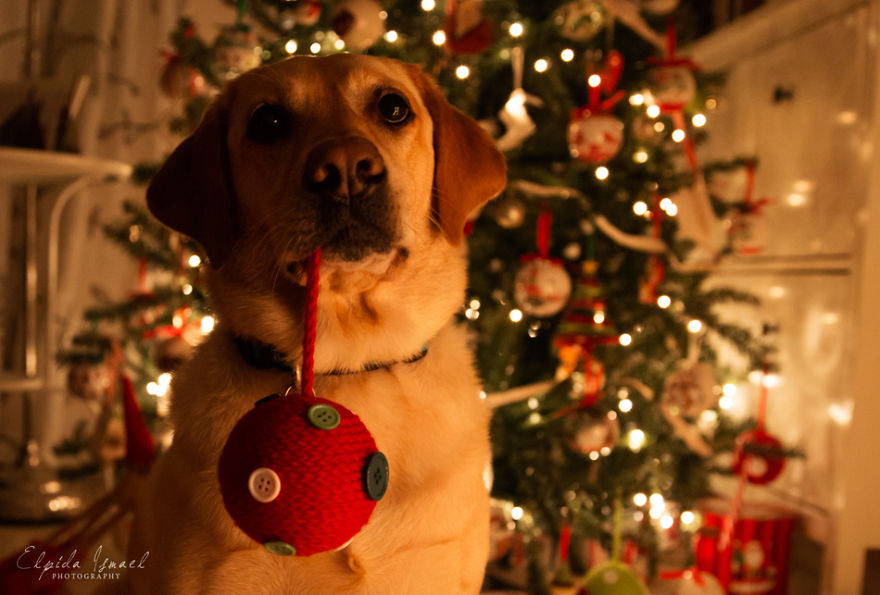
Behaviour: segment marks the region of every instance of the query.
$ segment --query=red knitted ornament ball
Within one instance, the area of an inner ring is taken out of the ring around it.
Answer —
[[[749,482],[758,485],[765,485],[776,479],[782,472],[785,466],[785,460],[782,456],[773,453],[763,454],[746,452],[746,446],[751,444],[773,451],[781,451],[783,447],[781,441],[774,436],[761,429],[756,429],[741,434],[737,440],[732,467],[732,471],[737,474],[744,470]]]
[[[368,521],[378,501],[384,494],[388,484],[389,470],[387,459],[377,449],[375,440],[356,414],[339,404],[323,399],[299,395],[283,396],[273,395],[259,401],[234,427],[221,454],[218,472],[223,501],[234,522],[249,536],[275,554],[305,556],[340,548],[349,542]]]

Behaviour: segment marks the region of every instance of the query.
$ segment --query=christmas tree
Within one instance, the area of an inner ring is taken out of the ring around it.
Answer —
[[[622,538],[656,562],[661,533],[676,523],[685,538],[700,526],[695,502],[709,494],[710,473],[731,471],[715,463],[717,453],[733,451],[736,438],[755,424],[735,424],[724,415],[723,387],[768,364],[769,342],[719,318],[716,307],[730,301],[758,305],[754,296],[705,283],[714,265],[734,248],[747,252],[750,217],[759,207],[750,189],[721,201],[710,174],[754,169],[751,157],[733,163],[699,164],[695,148],[717,102],[713,89],[718,80],[678,53],[676,46],[693,35],[694,7],[676,0],[563,0],[547,2],[504,0],[391,1],[243,0],[231,3],[233,20],[212,39],[184,18],[172,34],[160,85],[182,108],[169,127],[183,135],[195,127],[215,91],[244,70],[293,55],[325,55],[342,51],[362,52],[419,63],[438,80],[451,102],[486,126],[508,158],[509,187],[474,220],[469,241],[470,285],[460,319],[473,330],[475,358],[489,400],[496,408],[492,427],[499,538],[526,546],[496,549],[498,575],[528,557],[528,582],[534,592],[543,592],[551,580],[562,586],[585,571],[580,549],[588,536],[619,559]],[[107,228],[107,234],[139,259],[143,287],[129,300],[88,311],[92,327],[63,358],[71,363],[98,362],[114,340],[126,347],[144,410],[160,419],[170,371],[214,321],[199,282],[199,246],[169,233],[132,202],[127,219]],[[748,363],[742,370],[720,369],[717,350],[723,343],[737,348]],[[742,449],[773,461],[785,454],[779,445],[754,440]],[[714,222],[725,219],[732,233],[721,240],[711,234]],[[145,183],[159,164],[141,164],[138,177]]]

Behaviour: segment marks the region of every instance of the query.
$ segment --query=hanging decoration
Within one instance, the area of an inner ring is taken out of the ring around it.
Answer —
[[[543,106],[543,102],[539,97],[526,93],[522,87],[524,60],[524,54],[522,48],[518,46],[511,51],[511,60],[513,72],[514,88],[504,106],[497,114],[505,129],[504,134],[496,140],[496,146],[501,151],[507,151],[521,146],[525,140],[535,132],[536,125],[527,112],[526,105],[539,107]]]
[[[589,407],[581,407],[566,416],[567,430],[568,439],[567,444],[572,451],[586,455],[593,453],[607,454],[618,443],[620,436],[620,427],[616,417]]]
[[[369,431],[355,413],[338,403],[314,396],[314,355],[320,248],[308,260],[302,368],[299,394],[273,395],[260,400],[240,419],[232,430],[219,459],[218,474],[224,505],[238,527],[273,554],[284,556],[305,556],[344,547],[368,521],[377,503],[385,494],[389,480],[389,465]],[[284,443],[286,448],[278,450],[278,443]]]
[[[587,76],[589,88],[589,105],[575,109],[570,113],[568,131],[568,140],[570,152],[573,157],[592,164],[604,163],[617,155],[623,143],[624,124],[609,111],[625,94],[622,90],[614,91],[623,69],[623,59],[621,54],[615,50],[611,50],[608,54],[602,69],[598,72],[593,69],[592,65],[588,67]],[[606,94],[606,99],[601,99],[602,94]]]
[[[751,256],[761,253],[769,242],[771,233],[769,220],[764,212],[764,208],[770,203],[769,198],[754,198],[755,173],[756,163],[752,160],[747,163],[745,167],[746,180],[744,200],[741,207],[734,212],[729,222],[728,230],[734,252],[744,256]]]
[[[380,4],[374,0],[339,0],[333,7],[330,17],[331,28],[342,40],[348,49],[355,51],[363,51],[367,49],[380,39],[385,32],[385,25],[384,12]]]
[[[652,304],[656,302],[657,296],[657,289],[665,277],[665,266],[660,257],[656,254],[652,254],[649,258],[645,273],[640,280],[639,289],[639,301],[644,304]],[[660,199],[655,189],[653,193],[651,216],[652,226],[652,235],[660,241],[663,212],[660,206]]]
[[[596,566],[587,574],[584,583],[584,588],[591,595],[648,595],[648,590],[629,567],[620,560],[622,521],[622,511],[623,507],[620,495],[615,498],[614,511],[614,522],[611,560]]]
[[[525,314],[538,317],[550,317],[560,312],[565,306],[571,294],[571,280],[560,259],[549,257],[549,248],[552,217],[550,211],[546,210],[539,214],[536,233],[537,254],[526,254],[521,257],[522,266],[516,276],[514,287],[514,299]]]
[[[776,479],[784,470],[786,459],[781,453],[783,449],[781,441],[776,437],[766,431],[765,423],[766,419],[767,393],[766,379],[769,367],[765,364],[759,386],[759,397],[756,428],[741,435],[737,440],[732,467],[733,472],[738,475],[743,475],[751,483],[761,485],[769,483]]]
[[[298,0],[292,10],[292,14],[296,25],[309,26],[315,25],[321,16],[322,10],[321,2],[317,0]]]
[[[239,22],[234,25],[223,28],[214,43],[213,50],[215,67],[218,77],[222,80],[230,80],[249,70],[261,65],[262,61],[261,56],[262,50],[254,34],[250,31],[249,27]]]
[[[524,223],[526,210],[525,204],[518,198],[507,193],[502,197],[490,203],[493,217],[496,223],[503,228],[508,229],[514,229],[518,228]]]
[[[489,47],[493,39],[493,24],[483,13],[483,0],[448,0],[446,7],[446,20],[444,26],[446,37],[445,48],[452,54],[466,55],[479,54]]]
[[[591,40],[605,25],[607,18],[603,4],[597,0],[573,0],[559,7],[553,15],[553,21],[559,27],[560,36],[573,41],[584,42]]]

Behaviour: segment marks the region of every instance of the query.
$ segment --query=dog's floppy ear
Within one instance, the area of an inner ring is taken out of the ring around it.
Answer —
[[[230,176],[226,136],[226,114],[220,103],[216,101],[206,112],[198,128],[174,150],[152,180],[147,190],[147,204],[153,215],[166,225],[197,240],[205,250],[212,266],[219,267],[227,255],[236,235],[234,190]]]
[[[506,183],[506,164],[503,156],[497,149],[493,140],[475,121],[449,104],[436,84],[425,75],[418,66],[408,65],[411,76],[420,90],[424,104],[430,112],[433,123],[433,139],[435,158],[434,183],[434,210],[439,225],[447,240],[453,245],[459,245],[463,237],[466,219],[475,209],[501,193]]]

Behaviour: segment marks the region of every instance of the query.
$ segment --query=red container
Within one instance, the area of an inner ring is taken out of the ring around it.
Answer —
[[[704,522],[695,539],[695,555],[697,569],[715,574],[729,594],[785,595],[789,568],[790,535],[796,516],[793,511],[772,505],[746,502],[740,508],[739,514],[733,523],[733,528],[725,548],[722,536],[731,507],[729,500],[711,499],[699,504]]]

